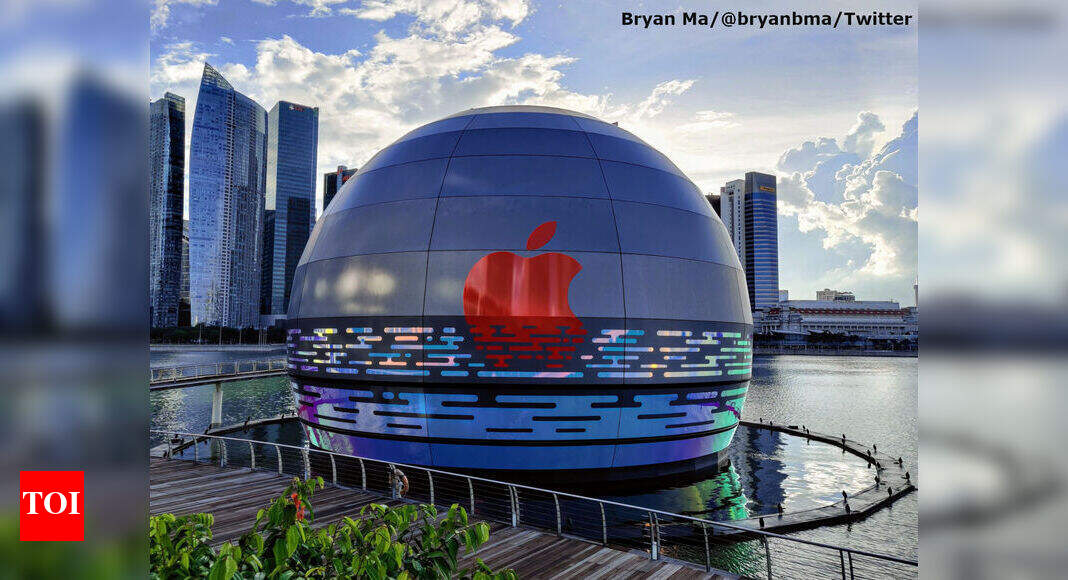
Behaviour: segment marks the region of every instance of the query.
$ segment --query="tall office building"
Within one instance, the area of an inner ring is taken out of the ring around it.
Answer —
[[[705,195],[705,196],[712,208],[714,213],[719,216],[720,210],[721,195],[719,194],[710,193]]]
[[[201,81],[191,137],[190,170],[190,295],[192,324],[220,324],[232,327],[258,326],[261,273],[261,242],[267,162],[267,113],[260,105],[234,89],[220,73],[206,63]]]
[[[150,172],[149,222],[150,232],[149,290],[152,327],[177,327],[181,289],[184,179],[185,165],[185,99],[168,91],[163,97],[150,103],[150,119],[149,150]]]
[[[309,237],[315,210],[315,193],[318,120],[318,109],[280,100],[268,113],[267,177],[265,202],[260,314],[278,317],[286,313],[294,272]]]
[[[747,172],[744,179],[730,181],[721,188],[720,203],[720,216],[729,233],[741,263],[745,269],[751,306],[755,309],[774,306],[779,302],[778,281],[777,214],[776,177],[756,172]]]
[[[44,179],[47,162],[47,114],[42,104],[28,96],[0,102],[0,153],[0,333],[27,330],[40,330],[44,323],[47,301],[45,241],[47,200]]]
[[[343,184],[357,172],[357,168],[349,168],[339,165],[336,171],[325,173],[323,177],[324,181],[323,200],[322,210],[325,211],[329,204]]]
[[[720,216],[731,238],[743,269],[746,265],[745,256],[745,201],[744,197],[745,181],[738,179],[726,183],[720,190]]]
[[[747,172],[745,176],[745,268],[752,308],[775,307],[778,302],[778,266],[776,178],[771,175],[755,172]]]
[[[188,220],[183,220],[182,248],[181,261],[182,259],[179,307],[178,326],[189,326],[191,322],[190,311],[189,286],[189,224]]]

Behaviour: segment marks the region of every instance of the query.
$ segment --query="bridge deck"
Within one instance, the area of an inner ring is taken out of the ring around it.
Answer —
[[[499,523],[490,522],[490,540],[474,554],[463,557],[462,566],[470,565],[474,557],[480,557],[492,568],[514,568],[521,578],[724,578],[724,576],[708,576],[702,569],[681,562],[668,560],[652,561],[640,554],[606,547],[582,540],[522,527],[515,528]],[[214,540],[219,543],[235,539],[249,529],[257,511],[282,492],[292,477],[268,472],[217,466],[187,461],[152,458],[150,465],[150,514],[170,512],[178,515],[201,512],[215,515]],[[361,507],[373,502],[396,506],[403,500],[390,500],[373,493],[329,486],[315,493],[313,500],[317,526],[326,525],[343,517],[357,515]]]

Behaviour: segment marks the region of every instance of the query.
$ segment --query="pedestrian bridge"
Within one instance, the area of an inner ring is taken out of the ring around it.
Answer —
[[[208,384],[214,384],[284,375],[287,371],[287,362],[285,358],[255,359],[165,367],[156,367],[151,369],[150,386],[151,391],[190,387]]]

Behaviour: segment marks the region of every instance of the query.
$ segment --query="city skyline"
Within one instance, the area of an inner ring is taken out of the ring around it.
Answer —
[[[419,124],[469,107],[511,103],[549,104],[588,113],[633,131],[675,161],[705,192],[714,192],[726,181],[753,169],[779,177],[780,285],[805,295],[827,286],[847,286],[866,296],[908,298],[916,275],[915,30],[819,33],[779,36],[774,44],[753,46],[746,31],[709,35],[699,30],[645,31],[640,55],[631,48],[630,32],[616,29],[617,14],[608,7],[592,7],[593,18],[575,18],[576,6],[551,7],[517,0],[508,11],[459,1],[454,9],[435,4],[433,16],[387,2],[378,11],[357,3],[322,5],[318,11],[282,0],[274,5],[173,5],[156,26],[152,44],[152,94],[195,87],[201,64],[210,58],[240,89],[265,104],[285,99],[320,106],[319,167],[362,166],[370,156]],[[675,58],[679,40],[711,56],[700,61]],[[827,62],[820,54],[844,49],[858,56],[848,61]],[[746,59],[726,58],[733,51],[744,51]]]

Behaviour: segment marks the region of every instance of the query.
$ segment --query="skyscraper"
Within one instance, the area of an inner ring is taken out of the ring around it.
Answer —
[[[705,195],[705,196],[712,208],[714,213],[719,216],[720,210],[721,194],[710,193]]]
[[[268,113],[267,175],[264,220],[263,255],[261,289],[261,314],[278,316],[286,313],[294,272],[308,239],[315,210],[315,189],[318,122],[318,109],[280,100]]]
[[[743,268],[746,266],[745,253],[745,201],[744,197],[745,181],[738,179],[726,183],[720,190],[720,216],[730,236]]]
[[[257,326],[259,318],[261,243],[267,160],[267,113],[260,105],[234,89],[220,73],[205,62],[192,129],[190,161],[190,294],[192,323],[221,324],[233,327]]]
[[[0,149],[0,257],[0,331],[41,329],[48,301],[45,266],[46,246],[44,240],[47,204],[44,177],[47,160],[47,115],[41,103],[29,97],[7,100],[0,104]]]
[[[324,213],[329,204],[343,184],[357,172],[356,168],[348,168],[339,164],[337,171],[328,172],[324,174],[323,204],[322,207]]]
[[[150,176],[149,218],[150,234],[149,290],[152,327],[177,327],[181,289],[184,179],[185,163],[185,99],[168,91],[163,97],[150,103],[150,134],[149,138]]]
[[[744,211],[745,243],[745,258],[744,263],[752,308],[775,307],[778,302],[778,267],[776,178],[771,175],[755,172],[746,172],[745,177]]]
[[[191,321],[190,316],[189,275],[189,224],[188,220],[183,220],[182,248],[181,261],[182,259],[181,272],[181,279],[178,324],[180,326],[189,326]]]
[[[720,206],[720,216],[730,235],[741,264],[745,269],[751,305],[753,309],[774,306],[779,302],[778,280],[777,213],[776,178],[771,175],[755,172],[747,172],[744,179],[732,180],[721,187]]]

